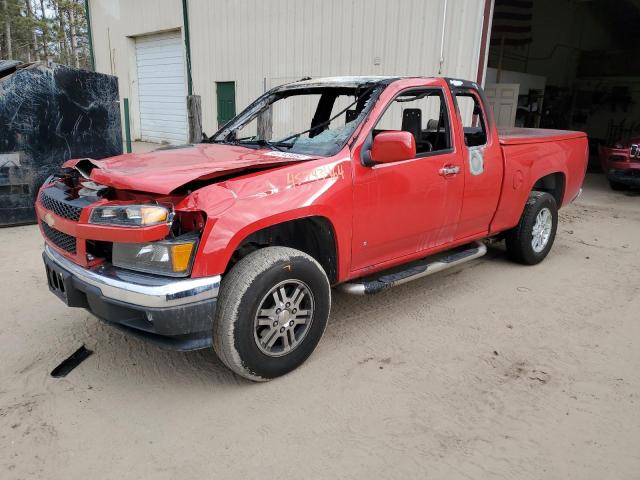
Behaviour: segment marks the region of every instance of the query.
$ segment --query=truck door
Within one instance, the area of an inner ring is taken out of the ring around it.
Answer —
[[[398,130],[408,131],[414,136],[416,145],[416,158],[396,162],[363,166],[356,160],[354,186],[354,222],[352,246],[352,270],[358,270],[416,254],[421,251],[453,240],[456,230],[464,186],[463,167],[460,153],[454,149],[450,118],[452,99],[445,89],[437,87],[414,87],[387,92],[387,103],[381,96],[380,103],[387,105],[383,112],[372,111],[372,127],[365,145],[374,143],[376,135],[383,131]]]
[[[477,237],[487,233],[498,204],[502,183],[504,166],[495,125],[491,119],[481,96],[476,88],[465,86],[453,89],[457,111],[457,121],[462,124],[460,143],[462,147],[463,166],[465,175],[465,182],[461,214],[455,236],[457,240],[473,237]]]

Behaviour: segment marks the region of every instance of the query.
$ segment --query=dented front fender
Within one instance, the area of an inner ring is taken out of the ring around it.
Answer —
[[[233,253],[248,236],[262,229],[285,222],[308,217],[322,217],[328,220],[336,233],[336,243],[338,251],[338,276],[346,275],[350,258],[350,230],[352,215],[352,175],[350,158],[347,151],[340,156],[305,162],[225,181],[217,185],[203,188],[187,197],[183,203],[191,208],[203,210],[208,216],[191,276],[208,276],[224,273]]]

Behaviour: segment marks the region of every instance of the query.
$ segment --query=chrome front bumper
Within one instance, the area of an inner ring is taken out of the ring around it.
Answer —
[[[84,268],[68,260],[45,244],[44,254],[53,264],[58,266],[82,282],[99,289],[104,298],[145,308],[168,308],[182,306],[193,303],[217,299],[221,279],[221,275],[190,279],[176,279],[142,274],[138,274],[109,266],[103,266],[92,270]]]

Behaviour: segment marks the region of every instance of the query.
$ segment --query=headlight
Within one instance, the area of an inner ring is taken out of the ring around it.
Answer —
[[[120,206],[103,206],[94,208],[90,217],[90,223],[131,227],[148,226],[171,222],[172,213],[168,208],[157,205],[122,205]]]
[[[190,233],[173,239],[147,243],[113,243],[112,262],[114,266],[142,272],[171,276],[187,276],[190,272],[192,261],[197,243],[197,237]]]

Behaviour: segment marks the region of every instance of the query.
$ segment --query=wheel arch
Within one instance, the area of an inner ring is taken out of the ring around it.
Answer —
[[[563,201],[566,187],[566,177],[565,172],[557,171],[545,175],[536,180],[532,186],[531,191],[539,191],[546,192],[552,195],[554,198],[559,209],[563,205]]]
[[[565,170],[554,168],[531,174],[529,178],[534,180],[518,180],[518,176],[511,172],[507,172],[499,204],[489,230],[493,234],[506,231],[517,225],[524,211],[530,193],[536,191],[546,192],[553,196],[559,209],[563,206],[567,187],[566,182],[567,176]]]
[[[250,253],[258,249],[271,246],[282,246],[297,249],[311,256],[322,266],[331,284],[338,283],[338,242],[334,226],[330,219],[321,215],[311,215],[287,220],[261,227],[245,235],[235,243],[235,247],[227,263],[225,273],[229,271],[238,261]]]

